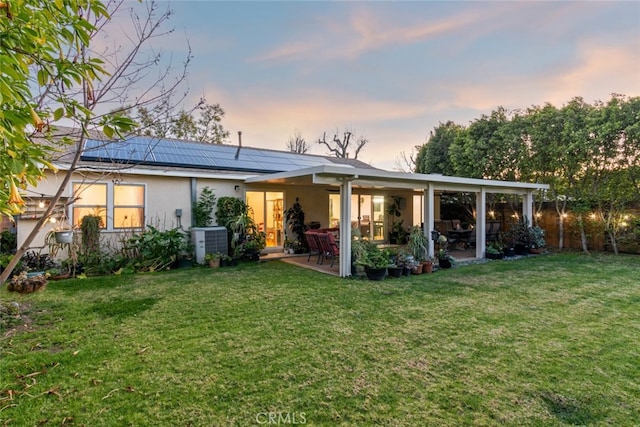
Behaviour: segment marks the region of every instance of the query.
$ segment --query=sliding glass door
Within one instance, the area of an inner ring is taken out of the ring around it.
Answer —
[[[266,247],[282,247],[284,242],[283,223],[283,202],[284,192],[272,192],[248,191],[246,194],[247,205],[252,209],[254,221],[258,224],[259,230],[265,232],[266,236]]]
[[[358,229],[363,237],[373,240],[380,241],[385,239],[385,199],[383,195],[358,194],[352,194],[351,199],[351,212],[350,225],[352,229]],[[340,194],[330,194],[329,199],[329,210],[330,224],[335,227],[339,226],[340,204]]]

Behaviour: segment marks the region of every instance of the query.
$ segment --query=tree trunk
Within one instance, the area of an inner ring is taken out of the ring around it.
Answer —
[[[589,251],[587,245],[587,239],[585,230],[584,225],[583,216],[582,214],[578,214],[577,218],[579,229],[581,240],[582,250],[585,254],[589,254]]]

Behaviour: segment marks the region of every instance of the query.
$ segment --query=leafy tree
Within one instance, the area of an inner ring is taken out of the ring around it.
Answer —
[[[179,109],[176,113],[177,107],[168,100],[158,104],[152,109],[142,106],[138,107],[135,116],[131,108],[129,115],[134,117],[140,125],[138,131],[141,135],[163,138],[172,138],[190,140],[217,144],[221,144],[230,136],[221,123],[225,113],[220,104],[210,104],[203,98],[192,110]]]
[[[456,138],[462,138],[465,131],[464,127],[451,121],[445,123],[441,123],[431,131],[427,141],[419,150],[416,159],[416,164],[415,171],[419,173],[438,173],[451,176],[457,175],[449,154],[450,148]]]
[[[136,97],[134,107],[155,105],[175,90],[183,80],[189,60],[185,62],[183,72],[168,85],[162,83],[172,66],[161,72],[158,80],[148,80],[149,70],[160,62],[157,54],[144,59],[141,47],[153,38],[165,35],[159,29],[172,13],[168,10],[158,14],[158,2],[150,1],[144,5],[145,15],[140,16],[135,10],[128,11],[135,29],[129,36],[130,46],[99,52],[94,48],[94,40],[109,31],[110,17],[115,13],[124,12],[127,3],[123,1],[109,1],[106,6],[100,0],[25,0],[0,3],[0,104],[0,137],[3,141],[0,168],[2,183],[0,191],[0,211],[7,216],[19,212],[24,204],[18,190],[30,184],[35,186],[51,166],[53,151],[66,151],[64,160],[68,167],[51,202],[0,277],[0,283],[4,283],[59,201],[77,167],[89,133],[99,131],[106,144],[114,136],[123,137],[135,127],[135,122],[122,114],[127,108],[108,108],[115,102],[126,104],[128,96],[143,84],[150,85]],[[63,118],[77,130],[64,132],[55,128],[55,124]],[[100,114],[110,109],[112,113]],[[61,148],[60,143],[70,144]]]
[[[567,143],[565,136],[565,124],[563,112],[551,104],[541,106],[532,107],[527,110],[527,142],[530,154],[527,160],[526,173],[524,178],[536,180],[550,185],[549,193],[554,201],[559,223],[559,247],[562,248],[564,235],[564,219],[566,215],[568,203],[567,197],[558,197],[565,194],[569,183],[567,177],[575,172],[577,158],[568,156]],[[586,250],[586,236],[583,241]]]
[[[640,201],[640,188],[637,184],[638,170],[640,166],[640,152],[637,137],[634,133],[637,125],[637,118],[640,117],[639,102],[629,100],[621,95],[613,94],[608,103],[598,102],[590,114],[588,124],[590,141],[593,148],[584,179],[590,186],[591,195],[597,208],[598,213],[604,224],[607,235],[615,253],[618,253],[617,238],[622,228],[624,210],[630,203]]]
[[[323,135],[322,139],[318,139],[317,143],[326,146],[332,156],[339,158],[350,158],[357,159],[360,152],[369,141],[363,136],[361,136],[357,139],[353,138],[353,131],[344,131],[342,139],[339,138],[337,130],[333,137],[332,141],[328,142],[326,140],[326,131]]]

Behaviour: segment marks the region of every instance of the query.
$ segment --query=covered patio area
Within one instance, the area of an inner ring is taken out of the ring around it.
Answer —
[[[322,263],[318,264],[316,261],[317,257],[312,255],[309,260],[307,254],[295,255],[296,256],[280,254],[269,254],[265,256],[261,256],[261,260],[267,261],[276,259],[303,268],[309,269],[323,273],[336,276],[340,276],[340,271],[339,262],[336,262],[332,267],[330,260],[325,259]],[[469,249],[455,249],[451,251],[451,255],[459,262],[468,262],[475,259],[475,250]]]
[[[437,193],[446,191],[450,192],[455,191],[475,194],[476,205],[475,210],[477,214],[473,226],[476,232],[475,248],[472,252],[473,258],[484,258],[486,242],[487,222],[487,193],[516,194],[522,196],[522,216],[532,219],[533,211],[533,196],[536,191],[547,189],[548,185],[542,184],[452,177],[438,174],[422,174],[386,171],[372,168],[359,168],[347,165],[334,165],[317,166],[290,171],[250,177],[245,180],[245,184],[265,186],[273,185],[288,186],[304,185],[321,186],[340,195],[338,224],[352,224],[352,196],[354,189],[396,189],[421,195],[423,216],[422,227],[426,236],[430,236],[435,227],[436,213],[435,199]],[[351,276],[351,226],[346,227],[342,226],[339,231],[340,258],[338,264],[338,274],[342,277]],[[433,257],[435,248],[434,241],[429,239],[429,256]]]

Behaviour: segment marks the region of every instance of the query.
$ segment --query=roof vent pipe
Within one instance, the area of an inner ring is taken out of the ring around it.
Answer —
[[[241,137],[242,133],[241,131],[238,131],[238,141],[239,143],[235,156],[236,161],[239,157],[240,150],[242,146],[242,141]]]

